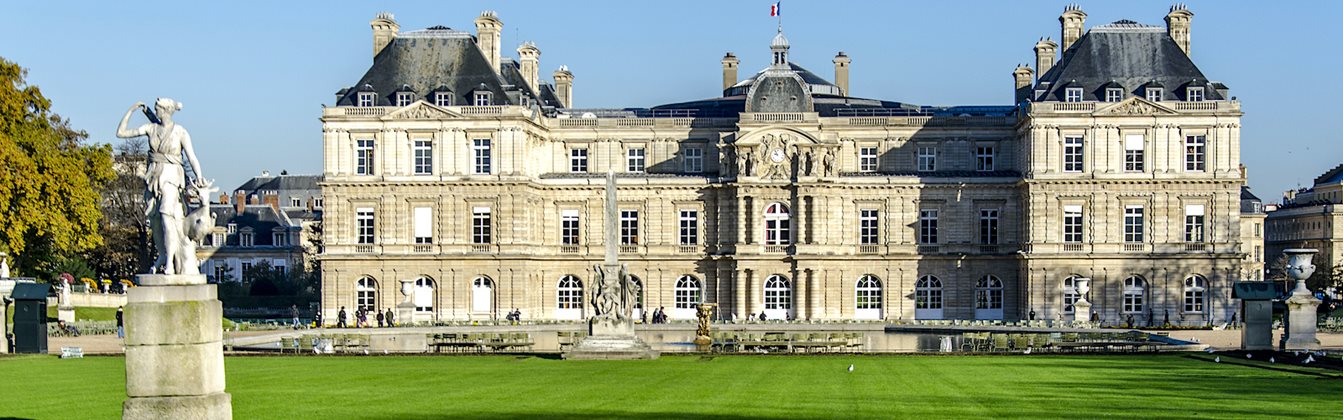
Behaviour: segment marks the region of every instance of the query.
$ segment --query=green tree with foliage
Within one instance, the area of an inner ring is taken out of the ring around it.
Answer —
[[[104,245],[88,251],[87,260],[101,275],[115,279],[129,279],[140,273],[147,273],[156,256],[149,230],[148,220],[145,216],[145,178],[148,148],[146,138],[136,137],[117,145],[113,157],[114,178],[103,188],[101,205],[103,217],[99,230],[104,240]]]
[[[14,256],[14,268],[17,275],[32,275],[49,272],[61,259],[102,245],[99,224],[102,217],[100,206],[100,191],[113,177],[110,146],[105,145],[85,145],[86,132],[72,128],[67,120],[52,112],[52,102],[43,96],[39,88],[26,83],[27,70],[10,61],[0,57],[0,248]]]

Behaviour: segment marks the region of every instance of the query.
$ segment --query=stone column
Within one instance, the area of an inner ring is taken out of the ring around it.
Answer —
[[[125,309],[126,381],[127,400],[123,404],[123,419],[154,419],[177,418],[208,419],[232,419],[231,396],[225,392],[225,378],[222,341],[222,304],[217,298],[217,285],[206,284],[206,275],[138,275],[140,286],[128,290],[128,302]]]

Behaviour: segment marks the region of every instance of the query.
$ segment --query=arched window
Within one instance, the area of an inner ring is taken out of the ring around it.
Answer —
[[[786,245],[790,243],[790,219],[788,207],[781,203],[772,203],[767,207],[764,215],[765,221],[765,245]]]
[[[417,312],[433,312],[435,297],[434,293],[435,285],[433,280],[427,276],[421,276],[415,280],[413,292],[413,303],[415,304]],[[403,320],[404,323],[410,320]]]
[[[642,281],[636,276],[630,274],[629,279],[635,290],[635,304],[632,313],[633,318],[638,319],[642,319],[645,302],[644,299],[646,292]]]
[[[359,277],[359,281],[354,283],[354,308],[364,308],[365,312],[371,311],[378,308],[378,281],[369,276]]]
[[[487,277],[481,276],[474,279],[472,285],[472,312],[479,313],[488,313],[492,312],[493,302],[492,298],[493,290],[493,282]]]
[[[943,311],[942,282],[937,277],[930,275],[921,276],[916,282],[915,287],[915,299],[916,319],[941,319],[943,315]]]
[[[1125,313],[1141,313],[1144,311],[1145,297],[1145,281],[1141,276],[1133,275],[1128,277],[1124,280],[1122,292],[1123,299],[1122,304],[1122,311]]]
[[[1004,287],[1002,281],[994,275],[986,275],[978,280],[976,284],[975,299],[976,319],[1002,319],[1004,295]]]
[[[684,309],[695,310],[697,305],[701,302],[701,286],[699,280],[690,275],[682,275],[676,282],[674,288],[674,308],[679,309]]]
[[[792,307],[791,284],[788,279],[780,275],[770,275],[764,283],[764,308],[767,319],[781,320],[790,318],[792,314]]]
[[[583,291],[581,281],[576,277],[572,275],[565,275],[559,281],[557,287],[557,312],[556,317],[560,319],[580,319],[582,315],[583,303]]]
[[[859,319],[882,319],[881,313],[883,305],[882,286],[881,282],[876,276],[868,274],[861,276],[855,287],[855,317]]]
[[[1196,312],[1200,313],[1204,311],[1206,280],[1203,276],[1195,274],[1186,278],[1184,282],[1184,312],[1191,313]]]
[[[1077,289],[1077,280],[1082,276],[1073,274],[1063,280],[1063,300],[1064,308],[1063,312],[1066,314],[1070,314],[1074,312],[1074,305],[1081,297]]]

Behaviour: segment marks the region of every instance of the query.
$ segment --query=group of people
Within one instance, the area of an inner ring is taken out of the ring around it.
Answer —
[[[395,326],[395,318],[394,313],[389,307],[385,312],[378,310],[373,311],[378,328]],[[356,309],[354,328],[371,328],[372,326],[369,322],[369,311],[361,307]],[[338,312],[337,324],[336,328],[347,328],[347,314],[346,309],[343,305]]]
[[[518,308],[514,308],[513,310],[509,312],[506,316],[506,321],[511,322],[520,322],[521,318],[521,312]]]
[[[665,311],[665,307],[660,307],[655,309],[652,315],[652,324],[664,324],[668,322],[669,318]]]

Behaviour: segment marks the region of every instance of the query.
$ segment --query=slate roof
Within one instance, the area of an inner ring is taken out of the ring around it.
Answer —
[[[1060,62],[1040,77],[1036,87],[1035,101],[1062,101],[1065,86],[1083,87],[1083,101],[1096,101],[1105,99],[1102,86],[1112,81],[1116,82],[1131,94],[1144,97],[1143,86],[1154,81],[1165,87],[1162,100],[1184,100],[1185,88],[1191,86],[1204,86],[1206,100],[1223,100],[1225,87],[1209,82],[1202,72],[1166,32],[1164,28],[1124,20],[1092,28],[1064,53]]]
[[[423,30],[400,33],[382,50],[375,56],[373,64],[351,89],[343,89],[336,106],[356,106],[357,91],[371,87],[376,94],[375,106],[392,106],[393,92],[403,85],[408,85],[418,95],[417,99],[432,100],[428,93],[441,86],[446,86],[454,95],[453,104],[466,104],[471,102],[467,95],[482,84],[494,95],[493,105],[512,104],[503,87],[508,83],[491,66],[469,33],[438,27]]]
[[[231,224],[236,224],[236,233],[226,235],[225,246],[239,246],[239,235],[247,228],[252,228],[254,246],[273,246],[273,233],[277,227],[287,230],[296,230],[301,227],[285,215],[277,212],[270,205],[246,205],[241,213],[237,212],[235,207],[230,204],[212,204],[210,210],[215,216],[215,226],[223,228]]]
[[[1314,185],[1326,184],[1343,182],[1343,164],[1340,164],[1314,180]]]
[[[296,190],[320,190],[318,183],[323,180],[323,175],[281,175],[277,176],[258,176],[250,179],[234,190],[236,191],[240,190],[251,192],[262,190],[289,191]]]
[[[814,93],[839,94],[839,88],[831,82],[793,62],[788,62],[791,72],[803,78],[802,79]],[[772,70],[778,72],[771,67],[760,70],[761,71],[725,90],[724,95],[729,96],[744,95],[755,82],[759,78]]]

